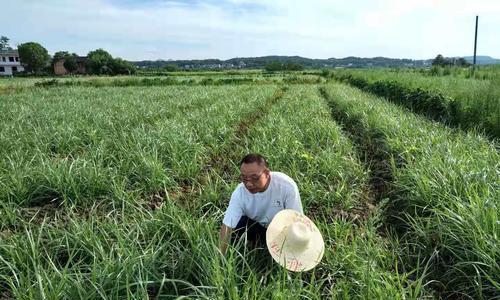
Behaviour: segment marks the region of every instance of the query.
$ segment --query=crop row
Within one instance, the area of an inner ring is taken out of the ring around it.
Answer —
[[[172,275],[175,269],[167,270],[162,265],[170,255],[174,258],[176,244],[186,245],[183,240],[173,241],[178,234],[169,231],[182,212],[171,204],[155,217],[141,203],[150,199],[146,194],[162,189],[174,194],[179,186],[194,178],[215,150],[236,131],[235,126],[241,118],[265,103],[277,87],[270,86],[257,90],[248,86],[216,88],[197,87],[141,90],[108,88],[100,91],[78,88],[34,91],[30,93],[10,95],[9,100],[1,103],[9,115],[2,123],[3,154],[1,179],[2,185],[2,225],[0,229],[0,294],[20,298],[75,298],[118,297],[111,292],[116,285],[124,284],[117,291],[137,295],[137,285],[145,288],[144,292],[150,292],[150,284],[137,278],[132,287],[125,281],[138,274],[146,276],[155,268],[159,276]],[[18,206],[38,206],[38,213],[43,213],[46,208],[39,205],[55,202],[60,205],[52,219],[30,220],[23,219]],[[83,213],[69,208],[72,204],[91,208]],[[146,258],[145,248],[162,250]],[[182,223],[187,223],[193,218],[183,215]]]
[[[306,86],[291,86],[284,97],[250,128],[247,135],[227,155],[230,159],[224,163],[232,167],[227,170],[237,175],[239,158],[249,152],[263,153],[267,156],[272,170],[284,171],[297,181],[306,213],[317,223],[324,235],[327,250],[323,261],[311,274],[297,274],[288,279],[279,269],[261,270],[252,266],[261,264],[265,254],[258,252],[253,256],[247,257],[245,264],[241,263],[242,258],[236,252],[232,252],[222,266],[210,261],[210,257],[206,257],[204,271],[193,281],[198,285],[214,287],[215,291],[209,294],[209,298],[271,298],[294,299],[309,297],[315,299],[335,297],[356,298],[378,298],[417,297],[426,294],[417,280],[413,281],[408,274],[395,272],[398,251],[376,234],[378,226],[377,213],[366,207],[368,183],[368,175],[356,155],[352,144],[342,133],[340,127],[332,121],[329,109],[314,87]],[[201,191],[198,201],[215,208],[208,210],[202,206],[200,216],[221,215],[227,205],[227,201],[236,183],[225,181],[235,177],[220,173],[208,175],[213,179]],[[220,192],[214,192],[215,186],[220,186]],[[220,216],[215,223],[216,229],[220,222]],[[240,274],[234,277],[234,270]]]
[[[220,298],[278,298],[282,299],[338,297],[351,298],[415,298],[422,295],[422,287],[406,273],[397,271],[397,252],[375,233],[379,224],[377,211],[359,210],[366,198],[367,172],[359,161],[351,143],[331,119],[329,108],[313,87],[296,85],[289,88],[285,95],[239,135],[234,126],[268,99],[276,88],[260,89],[245,87],[195,87],[164,90],[127,90],[115,89],[83,90],[76,88],[40,91],[38,100],[28,95],[17,95],[1,105],[10,112],[2,126],[9,124],[8,142],[18,144],[6,151],[12,161],[23,167],[29,157],[44,155],[50,163],[51,147],[47,144],[57,131],[68,133],[55,146],[66,140],[69,145],[55,148],[62,162],[71,163],[68,172],[58,177],[81,180],[72,173],[79,169],[69,161],[80,161],[83,168],[105,164],[114,172],[93,180],[107,189],[110,175],[130,188],[120,189],[120,196],[109,198],[115,210],[102,212],[102,207],[94,206],[85,215],[60,207],[66,213],[52,222],[26,223],[22,232],[0,231],[0,290],[3,296],[21,298],[57,298],[106,299],[186,296],[209,299]],[[246,253],[238,246],[224,258],[217,252],[217,231],[231,191],[237,185],[238,159],[249,151],[261,152],[268,157],[272,169],[289,174],[298,182],[306,212],[316,221],[323,232],[327,248],[323,262],[310,274],[289,274],[263,258],[262,253]],[[208,160],[225,164],[227,168],[213,168],[204,181],[191,186],[199,190],[191,200],[199,203],[192,212],[186,212],[173,201],[178,181],[192,180]],[[169,192],[155,210],[140,205],[146,195],[134,191],[153,191],[162,185]],[[29,178],[37,170],[48,172],[34,158],[35,164],[18,177]],[[103,129],[95,140],[81,144],[94,126]],[[135,175],[135,184],[130,184],[129,169],[145,169]],[[116,164],[131,164],[131,168],[111,168]],[[224,155],[229,159],[213,160],[211,155]],[[14,197],[16,190],[10,190],[7,197]],[[74,194],[87,193],[83,187]],[[27,222],[14,217],[11,222]],[[234,147],[224,146],[229,140]],[[132,208],[123,212],[123,205]],[[228,153],[218,153],[223,147]]]
[[[483,66],[465,67],[461,67],[447,66],[443,67],[437,66],[433,66],[432,68],[416,69],[411,69],[405,70],[406,72],[415,73],[427,76],[445,76],[458,77],[468,79],[470,78],[484,80],[500,80],[500,67],[497,65],[481,65]]]
[[[381,71],[367,71],[361,72],[349,71],[347,72],[334,72],[333,76],[338,80],[343,81],[408,108],[413,111],[424,115],[434,120],[440,121],[453,126],[468,129],[477,128],[493,138],[500,138],[500,92],[498,82],[481,80],[440,77],[436,78],[425,77],[416,74]]]
[[[137,87],[148,86],[161,86],[184,85],[220,85],[261,84],[274,84],[278,83],[301,84],[313,84],[321,82],[321,78],[314,76],[290,76],[285,77],[273,76],[270,78],[260,77],[219,77],[197,77],[185,78],[181,77],[177,78],[172,76],[162,78],[160,77],[150,77],[108,78],[104,79],[100,78],[78,79],[52,79],[39,81],[34,83],[34,87],[56,87],[67,86],[104,87],[114,86],[112,87],[128,87],[133,86]]]
[[[1,227],[14,223],[17,215],[15,207],[19,205],[23,207],[43,206],[47,204],[89,206],[99,201],[112,203],[126,201],[129,193],[145,194],[164,189],[175,190],[184,182],[192,180],[210,157],[212,151],[236,131],[233,127],[241,116],[249,113],[262,104],[271,96],[276,86],[266,86],[257,90],[249,86],[227,86],[218,88],[196,87],[175,87],[144,90],[107,88],[99,90],[76,87],[70,88],[32,91],[9,95],[0,104],[5,116],[1,121],[0,141],[1,146],[0,177]]]
[[[380,157],[387,157],[391,171],[390,189],[386,194],[389,200],[385,223],[401,238],[403,268],[410,270],[420,268],[427,271],[426,282],[445,295],[461,296],[486,299],[497,295],[500,282],[499,218],[500,180],[500,158],[494,144],[477,135],[455,132],[442,125],[414,115],[384,100],[340,84],[330,84],[322,89],[335,115],[351,133],[380,153]]]

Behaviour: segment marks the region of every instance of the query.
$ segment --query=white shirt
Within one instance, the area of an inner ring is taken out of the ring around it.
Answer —
[[[234,229],[242,216],[246,216],[266,227],[277,213],[284,209],[293,209],[303,214],[302,205],[297,185],[290,177],[283,173],[279,172],[271,172],[270,182],[266,190],[260,193],[251,194],[246,188],[243,183],[240,183],[232,194],[229,204],[224,216],[223,223],[227,226]]]

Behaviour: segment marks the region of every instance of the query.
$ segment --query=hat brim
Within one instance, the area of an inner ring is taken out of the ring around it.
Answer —
[[[288,209],[278,212],[268,226],[266,234],[266,243],[269,251],[274,260],[287,269],[294,272],[307,271],[315,267],[322,259],[324,252],[324,241],[322,236],[316,225],[306,216],[299,213],[294,210]],[[295,222],[300,222],[307,226],[311,231],[310,240],[306,248],[299,251],[292,249],[289,247],[284,247],[286,239],[287,227]]]

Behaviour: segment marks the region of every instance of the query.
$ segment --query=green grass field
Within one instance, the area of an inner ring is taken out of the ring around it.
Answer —
[[[425,118],[378,97],[310,72],[268,75],[256,72],[203,74],[150,77],[28,79],[0,79],[0,299],[175,299],[180,298],[211,299],[436,299],[441,298],[492,299],[500,295],[500,224],[498,208],[500,200],[500,157],[497,143],[477,132],[467,132]],[[247,251],[240,241],[223,257],[218,251],[218,232],[230,195],[238,183],[240,158],[251,151],[267,156],[272,170],[285,172],[297,182],[306,214],[319,226],[325,241],[325,255],[320,265],[307,273],[289,273],[265,257],[265,250]],[[175,82],[160,81],[172,77]]]
[[[347,70],[335,71],[334,76],[338,79],[343,80],[365,90],[372,92],[378,96],[382,96],[411,110],[452,126],[468,130],[474,130],[485,133],[493,139],[500,139],[500,68],[484,67],[476,70],[458,68],[444,69],[449,71],[450,75],[432,75],[431,71],[401,70],[397,69],[391,70],[380,69],[364,70]],[[470,76],[464,76],[463,72]]]

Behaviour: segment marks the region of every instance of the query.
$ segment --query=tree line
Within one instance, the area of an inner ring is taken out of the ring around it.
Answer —
[[[59,51],[51,58],[46,48],[36,42],[29,42],[18,45],[18,51],[21,63],[25,69],[26,73],[35,75],[50,74],[54,74],[54,65],[59,61],[64,60],[63,66],[69,73],[73,73],[77,71],[78,67],[77,59],[79,55],[65,51]],[[136,72],[136,67],[132,64],[120,58],[114,58],[106,51],[102,49],[96,49],[88,53],[85,62],[86,74],[104,75],[133,74]],[[4,36],[0,36],[0,49],[7,50],[12,50],[9,44],[9,39]]]
[[[147,69],[161,69],[166,68],[183,70],[187,69],[192,70],[219,69],[219,65],[227,69],[265,69],[268,64],[275,63],[282,63],[280,64],[292,63],[300,65],[306,68],[323,68],[346,67],[352,68],[375,67],[424,67],[431,64],[432,59],[424,60],[398,59],[379,57],[368,58],[354,57],[319,59],[313,59],[296,56],[264,56],[262,57],[239,57],[226,60],[213,59],[193,60],[154,60],[132,61],[133,64],[140,68]]]
[[[300,71],[304,69],[304,66],[298,63],[290,62],[284,62],[284,63],[277,61],[273,61],[265,65],[265,70],[269,72],[280,71]]]
[[[443,67],[448,66],[452,66],[467,67],[472,65],[463,58],[446,58],[444,57],[440,54],[439,53],[433,61],[432,60],[432,65],[435,66],[439,66]]]

